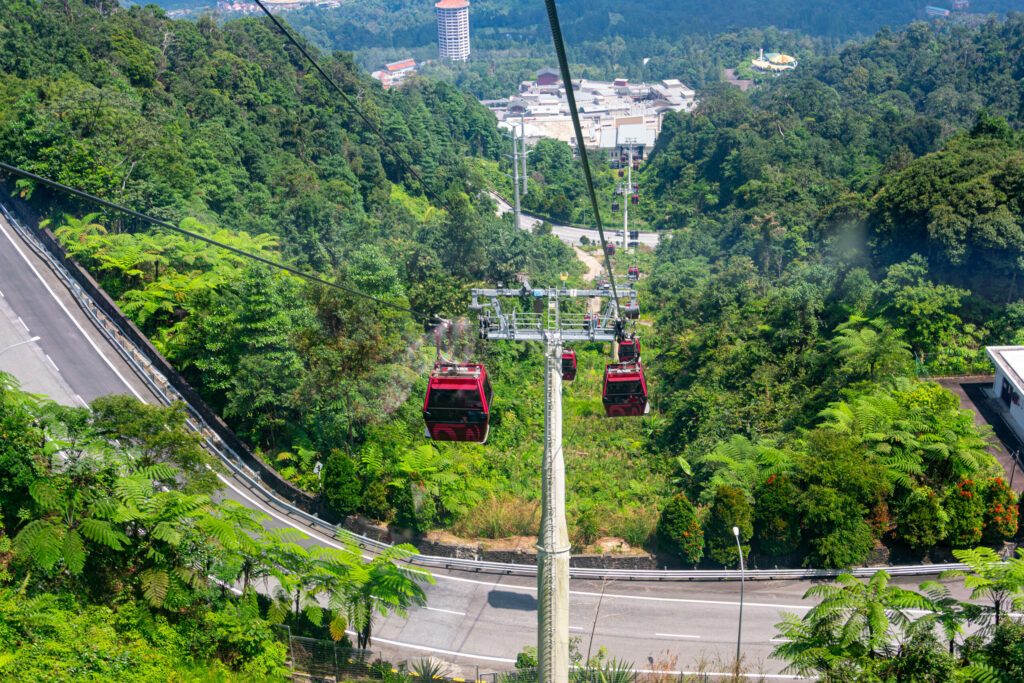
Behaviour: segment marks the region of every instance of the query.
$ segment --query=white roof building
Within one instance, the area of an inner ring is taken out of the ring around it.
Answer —
[[[1006,412],[1007,423],[1022,440],[1024,440],[1024,346],[992,346],[985,349],[995,368],[995,378],[992,390]]]
[[[696,105],[696,93],[676,79],[668,79],[654,83],[632,83],[624,79],[609,82],[578,79],[571,84],[580,114],[585,146],[607,150],[621,149],[626,139],[636,139],[637,153],[644,155],[640,148],[651,149],[660,130],[663,115],[670,111],[691,111]],[[574,139],[566,90],[554,70],[541,69],[538,73],[538,81],[524,81],[516,94],[510,97],[508,107],[504,110],[493,101],[487,104],[498,117],[501,125],[506,128],[525,123],[527,139],[554,138],[572,144]]]

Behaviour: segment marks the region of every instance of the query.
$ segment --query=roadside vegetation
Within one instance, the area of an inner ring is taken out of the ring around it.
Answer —
[[[1007,611],[1019,608],[1024,600],[1024,551],[1006,561],[988,548],[956,551],[957,560],[968,565],[968,569],[947,572],[937,580],[922,582],[918,591],[899,587],[888,573],[881,570],[865,581],[843,574],[834,583],[811,587],[805,596],[816,603],[803,617],[788,613],[778,627],[774,656],[790,663],[786,671],[828,682],[891,682],[914,681],[1000,683],[1020,680],[1024,675],[1024,623]],[[969,601],[956,598],[957,592],[969,593]],[[961,576],[964,592],[954,585]]]
[[[300,530],[264,528],[267,517],[219,495],[218,467],[200,446],[198,435],[186,426],[183,406],[152,407],[125,396],[97,398],[88,409],[62,407],[21,391],[9,375],[0,374],[0,675],[6,680],[63,680],[186,681],[285,680],[287,647],[273,628],[284,624],[292,633],[326,638],[351,646],[346,630],[355,633],[358,646],[368,645],[376,614],[401,613],[425,600],[421,583],[431,578],[420,570],[413,574],[398,563],[414,551],[404,545],[364,562],[357,546],[341,536],[336,548],[310,545]]]

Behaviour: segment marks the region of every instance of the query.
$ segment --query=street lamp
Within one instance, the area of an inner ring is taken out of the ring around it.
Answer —
[[[0,353],[3,353],[9,350],[19,346],[39,341],[42,338],[38,336],[35,336],[27,340],[10,345],[2,349],[0,349]]]
[[[736,541],[739,558],[741,577],[739,623],[738,627],[736,657],[736,673],[739,674],[741,651],[742,622],[743,616],[744,590],[744,564],[742,548],[740,541],[740,531],[738,526],[733,526],[732,530]]]

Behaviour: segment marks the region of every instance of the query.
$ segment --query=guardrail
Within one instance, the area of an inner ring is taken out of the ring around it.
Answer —
[[[0,211],[31,249],[44,260],[67,288],[96,328],[112,345],[158,399],[167,405],[177,402],[184,404],[189,412],[188,426],[202,436],[205,448],[219,459],[233,479],[265,504],[312,531],[334,538],[350,538],[363,550],[379,551],[388,548],[389,544],[350,531],[322,519],[271,493],[260,476],[217,432],[204,417],[132,341],[132,336],[109,313],[99,306],[67,269],[62,261],[48,249],[33,231],[23,225],[0,202]],[[834,578],[843,572],[860,577],[867,577],[882,569],[894,576],[919,576],[932,575],[948,569],[967,569],[963,564],[922,565],[861,567],[847,570],[802,569],[747,570],[741,574],[746,580],[807,580]],[[577,579],[636,581],[733,581],[742,578],[739,570],[634,570],[570,567],[570,577]],[[418,554],[409,563],[429,568],[474,573],[534,577],[537,573],[536,565],[495,562]]]

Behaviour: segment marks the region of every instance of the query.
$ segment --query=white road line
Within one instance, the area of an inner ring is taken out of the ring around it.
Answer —
[[[74,396],[85,408],[89,408],[89,404],[78,394],[74,394]]]
[[[291,528],[301,531],[314,540],[323,542],[338,549],[345,548],[322,534],[312,536],[310,528],[296,525],[294,521],[277,513],[270,505],[255,500],[240,488],[232,484],[230,480],[219,473],[218,477],[229,488],[267,514]],[[738,606],[739,602],[676,598],[669,598],[605,593],[604,598],[675,603]],[[483,581],[447,575],[442,573],[432,573],[434,579],[475,584],[503,590],[517,590],[527,592],[536,592],[536,586],[524,586]],[[812,606],[803,605],[760,603],[744,601],[745,607],[761,607],[777,609],[809,610]],[[570,594],[595,597],[600,597],[600,593],[584,591],[570,591]],[[370,556],[363,555],[364,559],[370,559]]]
[[[725,606],[740,606],[739,601],[724,601],[644,596],[604,593],[605,598],[676,603],[720,605]],[[813,605],[763,603],[744,601],[744,607],[759,607],[777,609],[802,610],[809,610]],[[587,595],[597,597],[602,594],[594,592],[569,591],[577,595]]]
[[[784,638],[771,638],[768,642],[775,643],[785,643],[792,642],[790,639]]]
[[[426,610],[444,613],[456,615],[461,616],[466,616],[466,613],[462,612],[444,609],[431,607],[424,607]]]
[[[44,354],[47,359],[53,367],[58,373],[61,372],[59,368],[53,360],[48,354]]]
[[[86,339],[96,352],[125,385],[141,402],[146,403],[144,399],[102,352],[90,336],[86,332],[45,280],[32,263],[26,256],[14,239],[8,232],[3,221],[0,221],[0,230],[39,280],[43,286]]]
[[[656,636],[673,638],[686,639],[699,639],[702,637],[698,635],[672,634],[673,633],[655,633],[654,635]]]
[[[573,626],[569,626],[569,630],[572,631],[585,631],[587,630],[583,627]]]
[[[30,329],[20,316],[18,316],[17,319],[21,325],[22,325],[26,332],[30,332]]]
[[[508,663],[516,663],[515,659],[473,654],[420,645],[385,639],[380,637],[374,636],[372,641],[383,643],[389,645],[454,656],[495,662]],[[353,631],[346,631],[347,634],[354,635],[358,635]]]
[[[4,294],[3,293],[1,289],[0,291],[0,298],[5,298]]]

